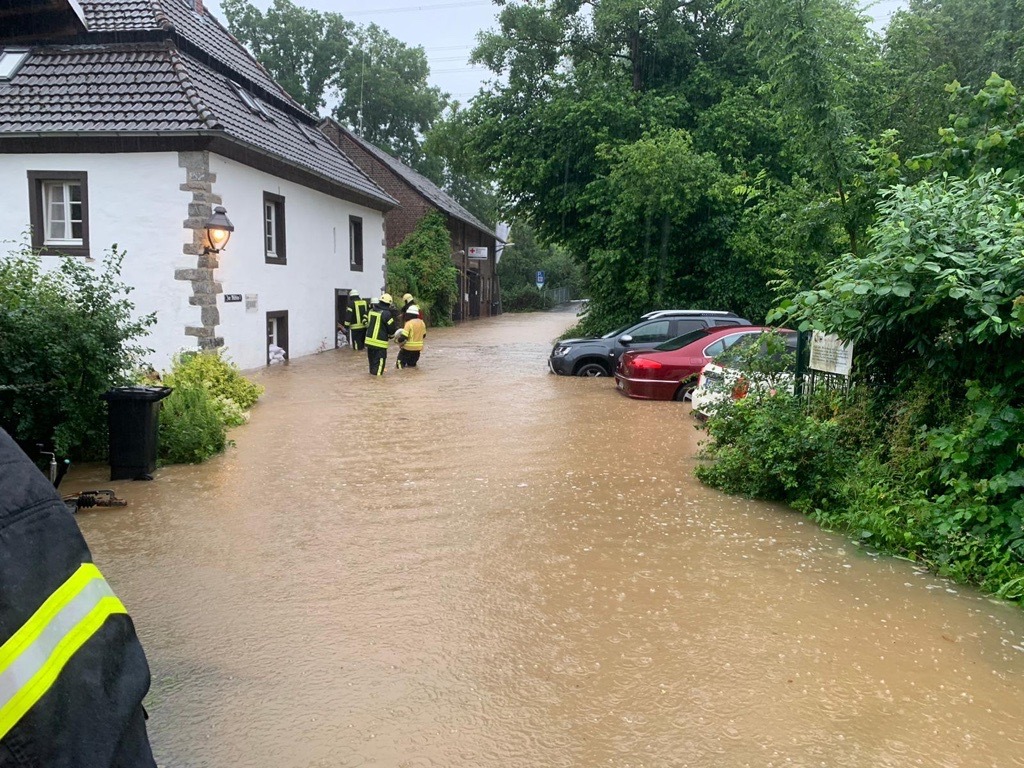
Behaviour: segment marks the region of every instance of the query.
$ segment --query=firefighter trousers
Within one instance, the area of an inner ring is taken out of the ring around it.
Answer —
[[[366,349],[368,357],[369,369],[369,374],[377,376],[382,376],[385,370],[387,355],[387,348],[367,345]]]
[[[353,350],[362,350],[365,346],[366,328],[350,328],[350,343]]]

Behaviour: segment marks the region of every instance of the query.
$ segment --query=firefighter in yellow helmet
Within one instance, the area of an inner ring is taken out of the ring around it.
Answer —
[[[396,329],[396,322],[390,306],[392,301],[390,294],[385,293],[375,300],[368,314],[365,343],[368,356],[369,369],[370,375],[381,376],[385,373],[388,344]]]
[[[401,310],[403,314],[408,313],[409,307],[415,305],[415,301],[413,296],[409,293],[405,293],[402,297],[403,305]]]
[[[353,350],[360,350],[364,348],[366,335],[368,304],[366,300],[361,298],[357,291],[352,291],[349,295],[349,300],[344,325],[349,331],[350,343]]]
[[[416,367],[423,348],[426,334],[426,327],[424,322],[420,317],[420,313],[417,305],[413,304],[407,307],[405,315],[406,321],[402,329],[398,331],[396,337],[400,346],[396,364],[398,369]]]

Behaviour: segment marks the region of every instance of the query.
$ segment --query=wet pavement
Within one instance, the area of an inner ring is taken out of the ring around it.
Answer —
[[[362,353],[331,351],[256,374],[268,390],[226,454],[200,466],[167,466],[149,483],[107,482],[104,467],[73,467],[61,490],[113,486],[129,508],[82,511],[78,519],[98,562],[135,619],[153,671],[149,727],[158,761],[165,766],[423,767],[496,768],[683,766],[1024,766],[1024,612],[916,570],[912,563],[872,556],[782,507],[721,495],[692,478],[700,436],[683,404],[632,401],[618,394],[610,380],[555,377],[544,368],[551,341],[574,321],[571,312],[499,317],[430,332],[420,368],[370,378]]]

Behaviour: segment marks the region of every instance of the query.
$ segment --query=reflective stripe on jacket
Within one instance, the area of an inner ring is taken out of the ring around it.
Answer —
[[[51,484],[4,432],[0,429],[0,766],[45,766],[49,768],[109,768],[116,766],[155,767],[146,731],[142,701],[150,685],[149,669],[131,619],[92,560],[76,523]]]
[[[366,345],[381,348],[387,348],[389,340],[395,331],[395,320],[390,310],[373,308],[369,311],[367,324]]]
[[[367,325],[367,317],[368,305],[366,299],[357,299],[348,306],[346,313],[345,325],[354,329],[364,329]]]
[[[406,339],[403,345],[403,348],[410,351],[422,351],[424,344],[424,339],[426,335],[426,327],[424,321],[418,318],[412,318],[406,322],[403,328],[403,333]]]

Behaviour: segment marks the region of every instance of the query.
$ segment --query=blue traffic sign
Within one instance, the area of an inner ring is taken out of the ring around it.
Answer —
[[[538,270],[536,273],[536,284],[538,289],[542,288],[545,282],[545,272]]]

